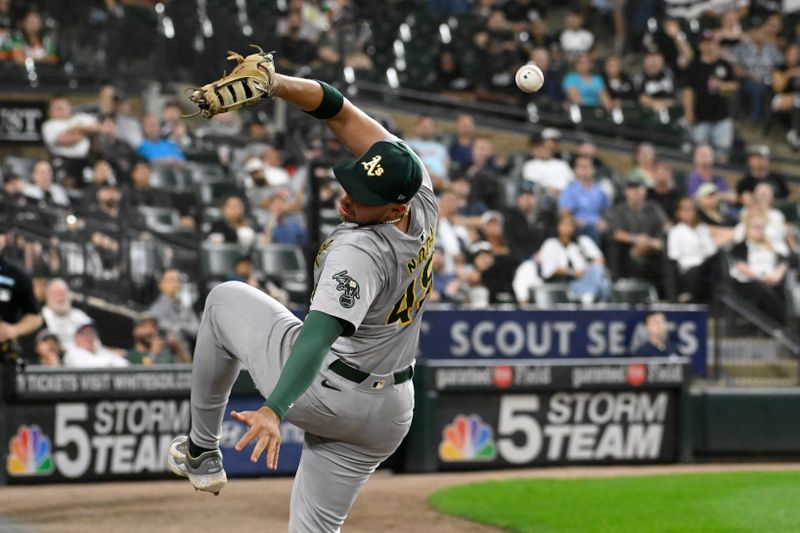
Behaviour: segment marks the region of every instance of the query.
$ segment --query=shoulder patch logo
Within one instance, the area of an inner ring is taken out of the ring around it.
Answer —
[[[338,273],[333,276],[333,279],[338,282],[336,290],[342,292],[339,298],[339,302],[342,307],[348,309],[353,307],[355,303],[355,300],[360,298],[360,288],[358,283],[353,278],[348,275],[346,270]]]

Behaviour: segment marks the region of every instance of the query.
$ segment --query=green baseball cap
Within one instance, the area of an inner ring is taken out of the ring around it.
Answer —
[[[336,165],[333,170],[335,176],[349,196],[359,203],[369,206],[380,206],[392,203],[405,203],[412,199],[422,184],[423,174],[422,163],[404,142],[392,140],[385,140],[374,143],[361,158]]]

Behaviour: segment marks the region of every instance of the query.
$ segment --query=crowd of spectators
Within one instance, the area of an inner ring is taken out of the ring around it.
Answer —
[[[800,84],[798,43],[769,12],[743,18],[741,10],[712,13],[698,30],[677,16],[660,16],[643,4],[593,1],[558,10],[536,0],[428,2],[443,20],[479,21],[463,52],[443,44],[428,87],[468,93],[478,99],[519,103],[520,93],[513,86],[513,71],[530,59],[546,70],[545,86],[530,98],[535,104],[624,110],[636,106],[683,119],[694,143],[691,172],[679,175],[651,143],[640,143],[625,169],[612,170],[588,136],[566,149],[558,128],[536,128],[524,153],[509,153],[477,128],[469,112],[454,117],[453,131],[443,129],[432,116],[420,115],[408,131],[398,131],[421,157],[432,178],[439,199],[440,221],[433,258],[434,302],[472,305],[536,303],[539,287],[562,286],[567,300],[586,306],[613,300],[615,283],[629,278],[652,284],[662,300],[708,303],[721,276],[766,315],[781,324],[787,316],[783,287],[799,253],[795,230],[776,206],[791,195],[785,178],[770,170],[770,147],[754,145],[747,150],[747,170],[733,183],[717,170],[729,157],[735,134],[733,117],[760,122],[785,115],[790,133],[796,132]],[[289,110],[282,129],[266,107],[249,113],[229,113],[204,122],[183,121],[183,102],[166,98],[144,102],[143,112],[131,111],[132,97],[113,85],[103,85],[94,101],[80,105],[62,93],[51,96],[42,132],[47,157],[3,169],[2,209],[6,220],[25,222],[10,232],[3,257],[26,267],[44,321],[26,357],[42,364],[117,366],[188,361],[198,326],[197,305],[210,284],[231,278],[253,284],[285,302],[290,296],[277,275],[259,269],[261,251],[272,244],[306,248],[310,238],[305,210],[315,202],[322,218],[334,208],[339,190],[329,167],[345,153],[335,140],[311,128],[312,120]],[[327,13],[314,1],[291,0],[277,24],[277,66],[280,71],[336,79],[344,65],[356,73],[376,70],[370,25],[353,22],[351,1],[336,2]],[[17,3],[0,0],[0,61],[59,61],[51,30],[37,11],[16,11]],[[72,305],[71,290],[104,286],[124,305],[135,303],[130,346],[104,346],[97,321]],[[152,265],[135,255],[163,237],[193,250],[192,259],[180,267],[172,250]],[[209,280],[198,276],[208,269],[200,250],[235,250],[225,274]],[[0,341],[36,331],[31,318],[16,317],[20,331],[0,329]],[[478,56],[483,74],[471,77],[465,61]],[[597,32],[599,19],[615,28],[612,40]]]

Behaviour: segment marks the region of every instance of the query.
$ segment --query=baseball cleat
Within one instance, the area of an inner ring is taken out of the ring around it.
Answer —
[[[200,491],[211,492],[216,496],[226,486],[227,478],[222,463],[222,453],[218,450],[207,451],[195,458],[190,456],[188,448],[188,436],[176,436],[170,445],[167,463],[171,471],[178,476],[188,478],[195,490]]]

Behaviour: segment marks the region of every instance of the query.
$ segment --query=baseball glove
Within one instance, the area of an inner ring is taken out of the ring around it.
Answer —
[[[190,89],[189,99],[200,107],[199,111],[186,117],[201,115],[205,118],[210,118],[217,114],[237,109],[244,106],[253,104],[264,98],[271,98],[274,93],[275,72],[272,53],[265,53],[261,47],[250,44],[259,51],[245,57],[235,52],[229,51],[227,59],[236,61],[237,65],[229,75],[223,73],[223,77],[200,88]]]

